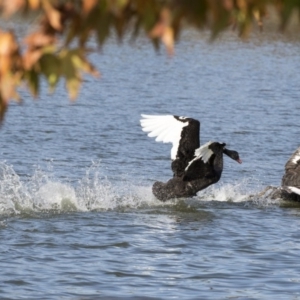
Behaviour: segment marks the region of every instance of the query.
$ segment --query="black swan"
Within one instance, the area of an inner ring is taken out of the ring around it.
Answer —
[[[300,201],[300,146],[292,155],[287,162],[285,166],[285,173],[282,178],[281,185],[279,188],[270,186],[265,189],[261,194],[264,194],[267,190],[272,190],[270,197],[274,199],[277,198],[281,198],[285,200]]]
[[[217,142],[209,142],[200,147],[200,141],[199,137],[200,129],[200,121],[191,118],[169,115],[146,115],[142,114],[141,125],[144,132],[149,132],[148,137],[156,137],[157,142],[172,143],[171,156],[172,162],[171,166],[173,173],[173,178],[166,183],[160,182],[155,182],[152,188],[153,193],[159,200],[164,201],[173,198],[196,196],[197,192],[204,189],[210,185],[219,181],[223,170],[223,153],[240,163],[241,163],[238,152],[225,148],[226,144]]]

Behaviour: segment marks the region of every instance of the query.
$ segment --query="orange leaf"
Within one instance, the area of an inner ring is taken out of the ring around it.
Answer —
[[[55,42],[55,38],[54,36],[45,34],[39,31],[37,31],[27,36],[24,41],[27,45],[29,49],[33,49],[35,48],[47,46],[52,44]]]
[[[7,17],[12,15],[17,12],[17,11],[25,6],[25,0],[1,0],[4,14]]]
[[[163,8],[161,12],[160,19],[156,24],[150,33],[150,37],[155,38],[160,38],[166,47],[169,54],[172,55],[174,51],[174,31],[172,27],[171,26],[171,14],[169,9],[167,8]]]
[[[238,6],[240,10],[246,10],[247,6],[246,0],[238,0],[237,2],[237,6]]]
[[[0,87],[0,91],[2,100],[8,103],[10,99],[15,98],[13,99],[19,100],[19,97],[15,89],[16,89],[16,83],[17,85],[16,78],[17,77],[12,76],[8,73],[1,77]]]
[[[86,15],[95,7],[98,2],[98,0],[83,0],[83,13]]]
[[[44,9],[50,24],[53,28],[59,31],[62,29],[61,19],[61,15],[59,11],[54,8],[48,0],[42,0],[43,6]]]
[[[164,30],[162,37],[162,41],[166,47],[169,54],[172,55],[174,54],[174,32],[172,28],[170,27],[166,27]]]
[[[233,8],[233,0],[223,0],[223,6],[227,11],[231,11]]]
[[[1,32],[0,30],[0,56],[5,55],[10,55],[17,50],[18,47],[16,43],[15,38],[12,32]]]
[[[42,54],[42,51],[40,50],[35,50],[33,51],[28,51],[24,54],[23,59],[23,63],[24,67],[26,70],[30,70],[35,63],[39,60]]]
[[[159,21],[159,23],[157,23],[151,31],[150,33],[150,37],[155,38],[161,37],[163,33],[164,29],[163,23],[162,25]]]
[[[18,46],[15,40],[13,33],[9,32],[1,32],[0,30],[0,78],[2,74],[5,74],[10,71],[14,62],[14,56],[18,50]]]
[[[5,74],[10,71],[12,64],[12,60],[10,56],[0,56],[0,75]]]
[[[28,0],[30,8],[34,10],[38,9],[41,3],[41,1],[39,0]]]

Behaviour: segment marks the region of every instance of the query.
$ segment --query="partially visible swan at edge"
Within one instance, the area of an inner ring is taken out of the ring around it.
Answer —
[[[200,121],[191,118],[169,115],[147,115],[141,114],[142,118],[140,121],[143,131],[149,132],[148,137],[156,137],[156,141],[166,143],[172,143],[171,156],[172,161],[171,166],[173,173],[173,178],[166,183],[160,182],[155,182],[152,188],[153,193],[159,200],[164,201],[172,198],[185,197],[191,197],[196,195],[198,191],[205,189],[206,187],[219,181],[223,170],[223,153],[242,164],[238,152],[225,148],[226,144],[217,142],[209,142],[200,147],[200,140],[199,136],[200,130]]]
[[[281,185],[279,188],[270,186],[268,187],[261,193],[258,195],[263,195],[267,191],[271,189],[272,191],[270,197],[274,199],[277,198],[281,198],[285,200],[300,201],[300,146],[292,155],[287,162],[285,166],[285,173],[282,178]]]

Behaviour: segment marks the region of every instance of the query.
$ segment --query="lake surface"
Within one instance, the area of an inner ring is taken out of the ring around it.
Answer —
[[[86,76],[77,102],[70,103],[62,83],[51,96],[45,87],[39,100],[34,101],[23,91],[23,105],[11,104],[1,131],[0,192],[0,252],[0,299],[300,299],[300,204],[254,196],[268,185],[279,186],[286,161],[300,144],[300,54],[300,43],[296,40],[263,34],[244,43],[230,34],[212,44],[207,43],[207,36],[189,32],[182,37],[173,58],[168,57],[163,49],[157,54],[143,37],[132,45],[126,42],[120,46],[113,40],[106,45],[101,54],[93,54],[92,59],[103,75],[100,80]],[[174,114],[193,117],[201,120],[201,144],[211,140],[227,142],[227,147],[238,151],[243,162],[242,166],[226,158],[221,181],[190,199],[178,199],[163,203],[154,198],[150,189],[155,180],[167,181],[172,175],[170,167],[170,145],[157,143],[142,132],[139,122],[140,114]]]

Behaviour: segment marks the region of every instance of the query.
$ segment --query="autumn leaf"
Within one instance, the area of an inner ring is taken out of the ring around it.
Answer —
[[[27,47],[27,52],[26,50],[23,56],[23,63],[24,69],[28,70],[32,68],[37,62],[41,57],[46,50],[50,48],[53,50],[56,48],[53,48],[53,44],[56,40],[54,36],[52,35],[48,35],[42,32],[35,32],[29,35],[28,35],[24,41],[24,43]]]
[[[24,73],[24,81],[27,82],[29,89],[35,98],[36,97],[37,97],[39,93],[39,82],[40,82],[39,78],[39,74],[37,71],[33,70],[29,70]]]
[[[154,27],[150,33],[151,38],[160,38],[166,47],[169,54],[172,55],[174,51],[174,31],[172,27],[171,26],[171,14],[169,9],[168,8],[164,8],[161,12],[160,20],[158,22]]]
[[[76,76],[70,75],[72,76],[67,77],[66,80],[66,85],[69,95],[69,96],[71,100],[75,100],[78,94],[80,86],[81,86],[81,79],[80,79]]]
[[[16,90],[17,87],[20,83],[20,74],[18,73],[15,74],[7,73],[6,74],[2,74],[0,80],[0,122],[2,122],[4,117],[4,115],[7,109],[8,104],[11,99],[13,99],[17,101],[21,101],[19,95]]]
[[[46,78],[48,82],[50,89],[51,92],[53,92],[55,87],[58,82],[62,72],[61,71],[61,63],[60,59],[56,54],[50,53],[45,53],[41,58],[39,62],[41,72]]]
[[[55,36],[47,34],[46,34],[43,32],[37,31],[30,34],[25,38],[24,43],[26,44],[29,49],[33,49],[43,47],[50,45],[52,45],[56,40]]]
[[[3,99],[0,93],[0,120],[1,124],[4,118],[5,112],[6,114],[8,102]]]
[[[54,8],[48,0],[42,0],[42,4],[45,11],[47,17],[52,27],[58,31],[61,31],[62,29],[61,19],[61,15],[59,11]]]
[[[3,11],[4,17],[8,17],[14,14],[20,10],[25,7],[26,1],[24,0],[2,0],[0,3],[0,7],[1,7]]]
[[[21,99],[16,91],[16,87],[18,84],[18,80],[19,80],[18,76],[10,74],[11,73],[6,73],[6,74],[1,76],[0,87],[0,91],[1,97],[7,104],[11,98],[12,99],[19,101]]]
[[[41,0],[28,0],[29,7],[33,10],[35,10],[39,8],[41,3]]]
[[[71,60],[74,66],[77,70],[85,72],[90,74],[96,77],[99,77],[100,75],[99,71],[95,69],[95,67],[85,59],[81,52],[83,51],[75,50],[73,53],[72,57],[71,55]]]
[[[18,56],[18,45],[12,32],[4,32],[0,31],[0,79],[1,81],[1,77],[5,75],[6,73],[10,73],[12,68],[16,66],[17,61],[16,57]]]
[[[83,13],[86,15],[88,15],[94,7],[98,4],[98,0],[83,0]]]
[[[45,76],[49,87],[52,91],[60,79],[64,79],[71,99],[75,98],[79,90],[84,73],[99,77],[99,71],[88,61],[87,43],[97,50],[103,46],[108,39],[116,33],[121,40],[129,33],[133,38],[137,38],[139,34],[146,34],[155,48],[164,45],[171,56],[174,51],[174,44],[182,30],[189,26],[197,30],[210,30],[212,39],[228,29],[236,30],[241,37],[246,38],[257,23],[262,30],[263,22],[270,12],[279,18],[278,29],[285,29],[290,23],[291,18],[300,12],[300,1],[294,0],[188,0],[82,0],[78,1],[66,0],[0,0],[0,16],[8,18],[15,14],[31,17],[33,11],[37,17],[33,27],[34,31],[22,36],[21,30],[17,36],[11,31],[0,31],[0,120],[4,116],[9,100],[18,99],[17,89],[24,83],[34,96],[38,96],[41,76]],[[19,45],[18,39],[23,40]]]

